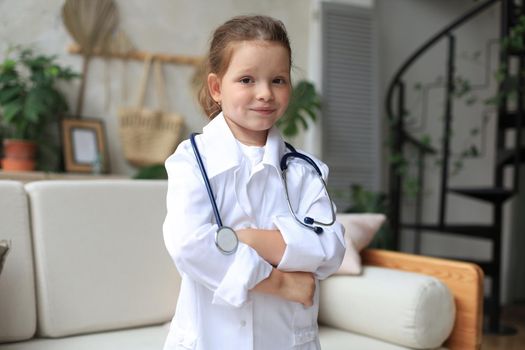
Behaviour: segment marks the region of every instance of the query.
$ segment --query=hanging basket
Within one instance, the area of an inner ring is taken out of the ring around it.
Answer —
[[[120,125],[120,135],[125,157],[128,162],[134,166],[141,167],[157,164],[162,164],[172,154],[180,139],[181,130],[183,126],[183,118],[177,114],[168,114],[160,111],[132,108],[122,108],[119,113]]]
[[[157,164],[162,164],[174,151],[179,142],[182,129],[184,125],[184,118],[177,113],[169,113],[165,112],[165,108],[166,104],[165,99],[164,82],[162,76],[160,62],[154,61],[157,97],[161,105],[160,109],[149,109],[144,107],[145,92],[150,68],[153,58],[148,56],[145,63],[144,71],[139,91],[137,107],[123,107],[118,111],[120,130],[120,135],[125,158],[132,166],[141,167]]]

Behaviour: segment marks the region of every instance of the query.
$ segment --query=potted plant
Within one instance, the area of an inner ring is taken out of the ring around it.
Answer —
[[[68,107],[63,94],[58,90],[56,85],[60,81],[68,81],[79,76],[69,68],[60,66],[56,62],[56,56],[49,56],[35,53],[32,49],[16,47],[9,49],[4,60],[0,65],[0,128],[2,128],[4,153],[2,164],[3,170],[24,171],[34,170],[38,146],[49,146],[49,141],[46,137],[50,125],[57,123],[63,113],[67,111]]]
[[[293,137],[297,135],[302,127],[305,131],[308,127],[308,118],[315,122],[317,119],[317,114],[321,107],[320,97],[316,91],[313,83],[305,80],[301,80],[294,86],[287,110],[282,117],[278,120],[277,124],[284,136]]]

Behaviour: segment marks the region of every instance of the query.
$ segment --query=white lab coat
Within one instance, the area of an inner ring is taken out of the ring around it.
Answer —
[[[211,205],[190,142],[186,140],[180,144],[176,151],[166,162],[169,179],[167,202],[168,211],[164,225],[164,238],[166,246],[182,277],[182,281],[175,314],[164,349],[243,350],[320,349],[317,324],[319,296],[317,287],[312,308],[273,296],[249,291],[256,285],[269,276],[272,266],[247,245],[240,243],[234,255],[224,255],[215,247],[214,236],[217,229]],[[299,225],[289,213],[280,174],[279,162],[286,149],[278,130],[274,127],[269,132],[262,162],[252,170],[250,162],[245,158],[237,142],[221,114],[213,119],[196,139],[214,192],[223,224],[234,229],[250,228],[279,229],[286,243],[284,255],[277,268],[286,271],[307,271],[315,273],[317,280],[326,278],[338,269],[344,254],[343,226],[338,223],[325,228],[321,236]],[[329,203],[321,184],[311,167],[305,166],[298,159],[288,170],[288,186],[292,204],[301,217],[308,215],[322,221],[330,221]],[[327,166],[317,161],[326,179]]]

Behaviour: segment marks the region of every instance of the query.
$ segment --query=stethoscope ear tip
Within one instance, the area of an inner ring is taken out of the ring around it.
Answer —
[[[313,218],[309,217],[305,217],[303,220],[306,226],[313,230],[316,234],[320,234],[323,233],[323,228],[318,226],[314,226],[312,225],[316,222],[315,221]],[[310,225],[311,226],[308,226],[306,225]]]
[[[304,223],[308,224],[306,225],[310,225],[314,224],[314,219],[310,217],[305,217],[304,219]]]

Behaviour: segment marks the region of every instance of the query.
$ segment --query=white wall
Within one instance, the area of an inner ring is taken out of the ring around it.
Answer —
[[[120,27],[130,38],[137,49],[151,52],[190,55],[201,55],[205,53],[212,30],[231,17],[242,14],[265,14],[283,20],[289,32],[293,53],[295,79],[303,78],[308,75],[309,32],[310,0],[223,0],[219,1],[191,0],[154,0],[150,1],[132,0],[115,0],[119,10]],[[66,48],[72,41],[61,22],[61,10],[64,0],[1,0],[0,5],[0,59],[9,44],[33,45],[45,53],[58,55],[60,62],[73,67],[80,72],[82,61],[80,56],[67,54]],[[112,173],[131,175],[135,172],[122,157],[118,133],[117,109],[120,105],[133,103],[142,67],[137,61],[128,63],[125,68],[121,60],[108,60],[93,59],[89,72],[83,112],[84,116],[102,118],[105,123],[109,147]],[[200,130],[206,121],[191,95],[189,83],[193,71],[190,66],[165,66],[169,110],[183,114],[190,130]],[[66,89],[70,109],[75,110],[79,81]],[[126,75],[128,98],[126,102],[122,97],[122,76]],[[106,100],[108,93],[111,97],[110,105],[106,108]],[[109,93],[104,82],[109,79]],[[148,104],[153,105],[156,101],[149,99]]]

